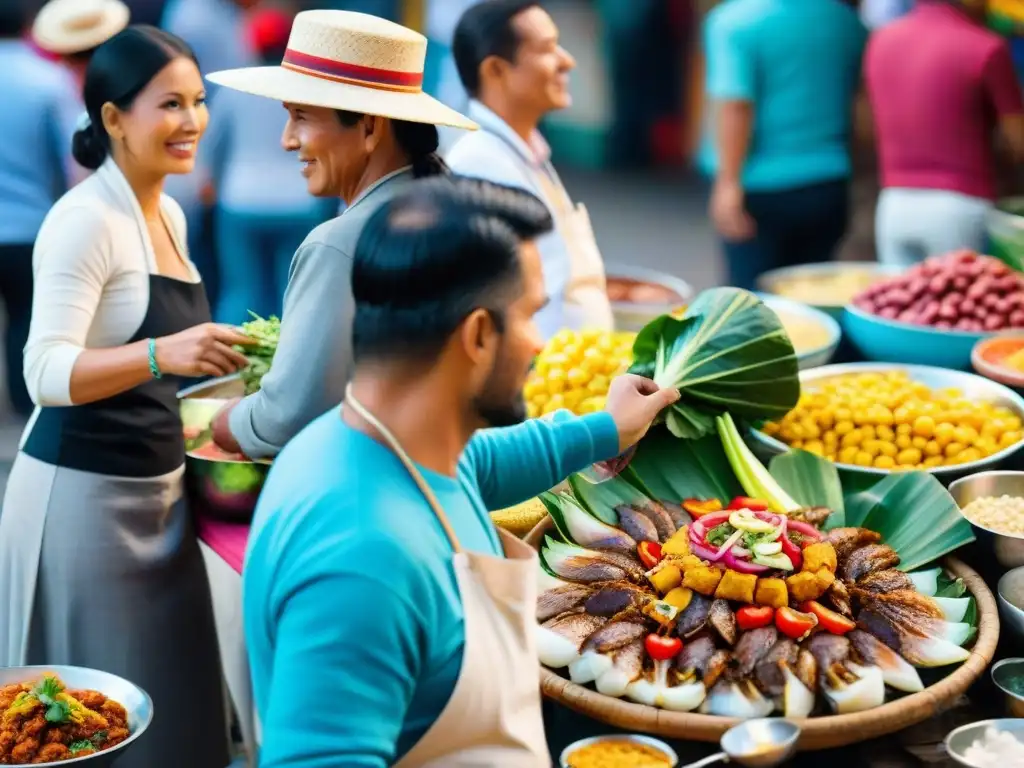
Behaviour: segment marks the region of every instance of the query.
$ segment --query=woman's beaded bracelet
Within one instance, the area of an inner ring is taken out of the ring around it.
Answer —
[[[155,379],[159,379],[163,377],[157,361],[156,352],[156,341],[153,337],[148,340],[148,362],[150,372]]]

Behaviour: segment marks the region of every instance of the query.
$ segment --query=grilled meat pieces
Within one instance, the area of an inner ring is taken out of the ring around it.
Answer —
[[[887,545],[874,543],[853,550],[845,559],[840,559],[839,574],[846,581],[855,583],[872,572],[892,568],[900,563],[900,559],[897,553]]]

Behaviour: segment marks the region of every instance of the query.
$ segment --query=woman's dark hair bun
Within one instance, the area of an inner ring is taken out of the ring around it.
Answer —
[[[441,175],[448,172],[447,165],[438,153],[439,143],[439,133],[436,125],[400,120],[393,120],[393,128],[397,142],[408,155],[412,165],[414,177],[419,178]]]
[[[107,144],[94,128],[94,123],[90,124],[75,131],[72,138],[72,154],[76,162],[85,169],[92,170],[98,169],[106,159],[108,154]]]

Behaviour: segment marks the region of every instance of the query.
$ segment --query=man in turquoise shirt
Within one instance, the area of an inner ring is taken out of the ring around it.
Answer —
[[[244,621],[262,737],[261,767],[392,766],[418,742],[448,703],[460,671],[464,641],[462,605],[452,566],[453,550],[439,521],[399,459],[350,408],[330,410],[298,435],[275,460],[256,512],[244,570]],[[510,506],[552,487],[574,471],[617,454],[640,439],[656,414],[679,396],[636,376],[614,381],[605,413],[524,423],[522,387],[541,340],[531,318],[547,301],[535,239],[551,229],[551,218],[542,202],[528,193],[482,181],[441,177],[419,181],[371,215],[357,245],[353,266],[355,372],[351,394],[394,433],[436,495],[464,549],[498,556],[503,551],[487,510]],[[494,664],[502,664],[501,649],[495,648]]]
[[[846,230],[848,214],[848,184],[851,173],[850,150],[854,101],[860,78],[860,65],[867,34],[853,7],[839,0],[726,0],[708,14],[705,22],[706,96],[711,113],[699,158],[701,169],[714,180],[709,213],[724,242],[731,284],[753,290],[758,274],[773,268],[829,260]]]

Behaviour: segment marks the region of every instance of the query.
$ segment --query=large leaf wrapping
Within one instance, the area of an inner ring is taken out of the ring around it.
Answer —
[[[679,440],[662,428],[654,428],[640,442],[630,466],[656,500],[678,503],[685,499],[719,499],[726,503],[730,499],[743,494],[743,489],[732,471],[720,440],[715,434],[696,440]]]
[[[678,388],[682,397],[663,414],[668,428],[678,438],[697,438],[714,432],[714,417],[726,411],[736,417],[755,423],[784,416],[797,404],[800,391],[797,360],[793,346],[776,314],[749,291],[727,287],[707,290],[700,294],[681,319],[665,315],[647,325],[638,335],[634,345],[634,362],[631,371],[655,380],[660,386]]]
[[[842,485],[839,473],[834,464],[823,458],[806,451],[795,449],[774,457],[769,464],[769,472],[778,483],[795,501],[806,507],[824,507],[833,510],[824,527],[830,529],[845,526],[845,504]]]

